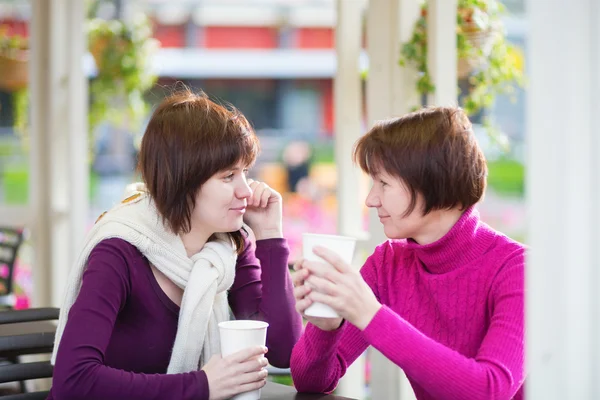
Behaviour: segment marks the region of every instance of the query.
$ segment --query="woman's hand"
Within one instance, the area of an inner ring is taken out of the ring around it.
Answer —
[[[254,181],[248,178],[248,183],[252,191],[252,194],[247,203],[247,209],[244,218],[244,220],[253,231],[257,240],[272,238],[283,238],[282,227],[282,196],[263,182]]]
[[[342,318],[323,318],[310,316],[306,316],[304,312],[313,302],[308,296],[312,289],[304,283],[310,274],[308,270],[302,267],[304,260],[300,258],[294,265],[295,272],[293,274],[292,279],[294,287],[294,295],[296,302],[296,310],[309,322],[322,330],[327,331],[338,329],[343,321]]]
[[[267,370],[263,368],[269,363],[263,355],[267,352],[266,347],[260,346],[257,346],[239,351],[224,358],[218,355],[213,356],[203,368],[207,376],[209,387],[209,400],[217,400],[228,399],[237,394],[262,388],[266,384]]]
[[[336,311],[340,316],[361,330],[365,329],[381,307],[381,305],[370,288],[359,273],[341,259],[337,254],[323,247],[315,246],[313,252],[335,268],[327,266],[320,262],[303,260],[301,268],[309,272],[304,274],[305,279],[312,288],[305,296],[311,302],[318,302],[326,304]]]

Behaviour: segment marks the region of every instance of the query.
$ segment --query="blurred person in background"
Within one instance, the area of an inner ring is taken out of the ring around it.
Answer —
[[[302,320],[294,308],[293,286],[288,271],[288,245],[282,234],[282,196],[263,183],[247,179],[247,171],[254,163],[259,150],[258,138],[245,117],[232,107],[227,108],[210,101],[206,95],[183,90],[166,98],[154,112],[142,140],[138,167],[144,182],[132,186],[130,196],[101,216],[86,238],[84,247],[71,273],[60,317],[52,360],[55,365],[50,399],[224,399],[240,393],[262,387],[266,381],[267,348],[254,347],[221,359],[218,323],[230,319],[230,309],[236,319],[255,319],[268,322],[268,362],[277,367],[288,367],[292,349],[301,334]],[[250,242],[251,233],[257,244]]]
[[[282,155],[283,162],[287,171],[288,187],[291,192],[300,192],[298,186],[308,179],[312,152],[310,146],[307,142],[301,141],[291,141],[285,148]]]
[[[326,248],[317,248],[314,252],[335,267],[326,269],[318,263],[301,260],[295,264],[294,280],[297,311],[303,313],[314,302],[326,303],[341,316],[333,319],[304,316],[309,322],[303,335],[292,353],[291,370],[295,386],[301,392],[332,392],[351,363],[371,345],[378,350],[405,372],[418,399],[522,399],[524,378],[524,247],[483,223],[475,206],[481,199],[485,191],[487,170],[485,158],[474,137],[472,125],[463,111],[456,108],[441,107],[424,109],[404,116],[379,123],[357,142],[353,158],[374,181],[365,205],[376,209],[388,240],[377,247],[359,273]]]

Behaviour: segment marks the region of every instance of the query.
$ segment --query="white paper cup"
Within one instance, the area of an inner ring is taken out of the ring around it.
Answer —
[[[246,320],[232,320],[219,323],[221,350],[221,356],[226,357],[234,353],[253,346],[265,346],[268,323],[260,321]],[[261,389],[235,395],[232,399],[239,400],[256,400],[260,399],[261,393]]]
[[[351,237],[332,235],[321,234],[303,233],[303,258],[310,261],[318,261],[326,263],[329,268],[335,268],[313,253],[314,246],[322,246],[334,252],[346,263],[351,264],[354,254],[356,239]],[[332,308],[324,304],[315,302],[305,310],[305,315],[310,316],[328,318],[338,318],[339,316]]]
[[[221,357],[226,357],[241,350],[254,346],[264,346],[267,341],[267,328],[269,324],[262,321],[240,320],[226,321],[219,323],[219,330],[221,341]],[[235,395],[231,399],[240,400],[256,400],[260,399],[260,389]]]

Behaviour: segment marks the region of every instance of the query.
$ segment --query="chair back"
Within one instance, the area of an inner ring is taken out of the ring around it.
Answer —
[[[14,307],[16,300],[13,292],[14,288],[15,265],[19,249],[23,241],[23,230],[19,229],[4,227],[0,227],[0,307]]]
[[[8,360],[18,360],[19,356],[37,354],[48,354],[52,352],[56,327],[55,321],[59,319],[59,308],[38,308],[37,309],[15,310],[0,311],[0,358]],[[0,364],[0,383],[13,382],[23,382],[27,380],[52,377],[53,369],[50,361],[22,362],[16,362]],[[48,390],[43,392],[27,393],[3,396],[1,400],[24,400],[45,399],[48,395]]]

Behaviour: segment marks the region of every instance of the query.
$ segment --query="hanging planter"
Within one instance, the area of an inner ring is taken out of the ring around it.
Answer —
[[[468,79],[470,84],[469,93],[460,100],[460,106],[471,116],[493,105],[498,94],[514,94],[515,87],[524,85],[523,74],[518,62],[518,49],[507,42],[501,19],[504,12],[504,6],[497,0],[458,0],[457,15],[457,74],[459,79]],[[416,89],[422,98],[435,92],[435,87],[430,76],[427,63],[427,1],[421,5],[421,13],[415,25],[410,40],[401,45],[399,64],[404,67],[409,65],[419,72]],[[499,139],[499,134],[491,122],[486,120],[484,123],[493,139]]]
[[[17,35],[9,35],[7,26],[0,26],[0,90],[12,92],[25,88],[28,82],[28,67],[29,55],[27,39]]]
[[[458,35],[463,35],[466,43],[470,48],[463,56],[458,57],[457,66],[457,74],[460,79],[467,77],[477,70],[481,69],[485,64],[492,50],[494,42],[497,38],[500,32],[497,26],[489,26],[482,28],[472,22],[468,22],[459,27],[459,31]]]
[[[89,113],[89,124],[91,132],[102,121],[107,120],[120,126],[126,125],[133,130],[137,129],[139,125],[148,112],[148,108],[143,96],[154,84],[157,78],[151,69],[150,61],[151,57],[158,47],[158,42],[152,38],[152,31],[148,19],[141,14],[131,24],[118,20],[111,20],[93,19],[88,22],[88,31],[89,49],[95,61],[97,69],[97,74],[90,84],[90,91],[91,101]]]

